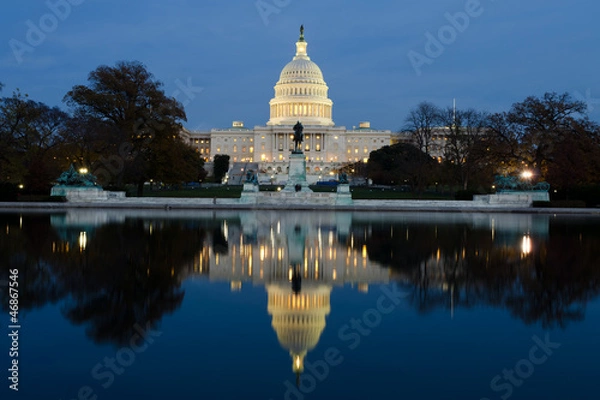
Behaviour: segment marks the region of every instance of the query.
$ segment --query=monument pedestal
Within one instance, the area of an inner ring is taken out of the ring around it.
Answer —
[[[289,165],[288,180],[285,187],[284,187],[283,191],[288,192],[312,192],[308,186],[306,179],[306,161],[304,153],[297,153],[293,152],[290,156]]]
[[[351,205],[352,203],[352,195],[350,191],[350,187],[349,184],[345,183],[344,184],[340,184],[337,186],[336,195],[336,204],[339,205]]]
[[[240,203],[245,204],[253,204],[257,203],[257,199],[259,195],[259,187],[257,184],[250,182],[246,182],[243,184],[243,188],[240,199]]]

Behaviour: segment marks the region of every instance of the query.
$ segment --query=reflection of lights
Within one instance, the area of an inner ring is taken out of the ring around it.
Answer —
[[[301,361],[300,356],[296,355],[294,358],[294,366],[295,370],[300,370],[301,368]]]
[[[261,255],[259,255],[261,263],[262,262],[264,262],[265,258],[265,248],[266,247],[262,246],[261,245],[259,253]]]
[[[88,173],[88,169],[86,168],[80,168],[79,171],[80,174],[86,174]]]
[[[522,241],[522,252],[525,256],[526,255],[530,254],[532,250],[532,246],[531,239],[529,236],[530,235],[524,235]]]
[[[79,233],[79,245],[80,251],[84,251],[86,249],[87,241],[87,235],[85,231],[83,231]]]
[[[333,280],[336,280],[337,278],[337,273],[336,269],[333,269]]]
[[[18,187],[20,189],[24,189],[24,185],[23,184],[19,184]]]
[[[290,282],[292,281],[293,275],[293,271],[291,267],[289,270],[289,272],[288,277]]]

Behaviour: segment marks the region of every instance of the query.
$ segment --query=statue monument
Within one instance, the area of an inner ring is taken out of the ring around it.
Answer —
[[[303,136],[303,125],[302,125],[299,120],[293,127],[294,133],[293,142],[294,140],[294,149],[292,153],[295,154],[303,154],[302,148]]]
[[[289,158],[289,163],[288,180],[284,189],[285,192],[312,192],[309,187],[306,178],[306,159],[302,150],[303,132],[304,127],[299,120],[293,127],[294,134],[293,137],[294,146]]]
[[[99,201],[106,200],[110,198],[125,198],[125,192],[114,192],[104,191],[102,187],[96,183],[97,178],[84,168],[77,171],[72,163],[68,170],[64,171],[56,181],[56,185],[51,188],[51,196],[60,196],[71,202],[75,201]]]

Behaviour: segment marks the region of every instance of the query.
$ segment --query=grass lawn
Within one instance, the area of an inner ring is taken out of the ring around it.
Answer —
[[[164,197],[187,198],[239,198],[242,191],[242,186],[236,185],[226,186],[203,187],[190,189],[168,190],[144,190],[144,197]]]

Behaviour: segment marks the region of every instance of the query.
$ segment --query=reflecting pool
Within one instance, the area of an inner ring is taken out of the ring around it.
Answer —
[[[0,213],[0,294],[4,335],[2,341],[2,398],[49,399],[415,399],[596,399],[598,395],[598,357],[600,353],[600,217],[511,214],[427,213],[394,213],[158,211],[72,211],[37,213]]]

